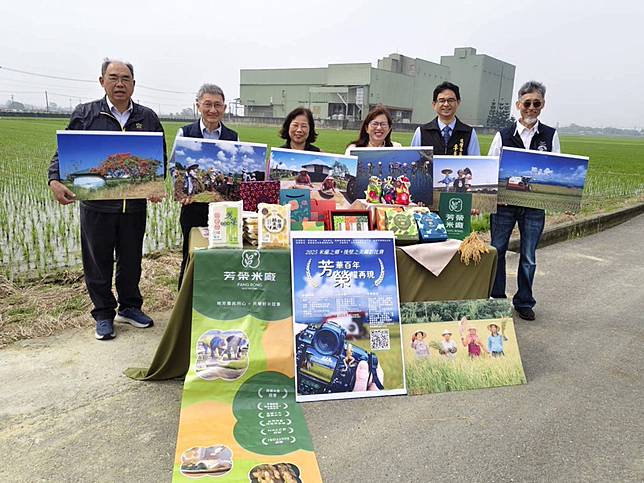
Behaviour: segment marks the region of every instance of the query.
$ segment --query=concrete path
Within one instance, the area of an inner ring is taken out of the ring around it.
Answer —
[[[536,295],[538,301],[536,322],[517,321],[517,332],[528,384],[523,386],[433,395],[305,404],[305,411],[325,482],[523,481],[644,481],[644,387],[642,373],[644,366],[644,214],[615,228],[583,239],[558,244],[539,250]],[[109,343],[96,342],[88,329],[67,331],[57,336],[22,342],[0,351],[0,481],[57,481],[162,482],[170,479],[181,394],[181,382],[139,383],[120,375],[124,367],[147,365],[163,331],[163,323],[147,331],[120,325],[117,339]],[[516,268],[517,256],[509,256],[508,268]]]

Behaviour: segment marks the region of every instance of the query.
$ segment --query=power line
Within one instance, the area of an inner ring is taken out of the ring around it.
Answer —
[[[4,66],[0,66],[0,68],[10,72],[20,73],[21,74],[52,79],[69,81],[95,84],[97,80],[80,79],[68,77],[59,76],[55,76],[47,74],[36,73],[12,68]],[[137,87],[154,91],[167,93],[182,94],[187,94],[194,95],[193,92],[171,90],[152,87],[140,84],[137,84]]]

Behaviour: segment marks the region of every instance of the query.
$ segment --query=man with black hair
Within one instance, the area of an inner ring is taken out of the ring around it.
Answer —
[[[439,155],[451,155],[455,156],[466,155],[476,156],[480,155],[480,148],[476,132],[472,127],[461,122],[456,116],[457,111],[461,102],[460,90],[458,86],[450,82],[443,82],[434,89],[432,106],[437,115],[431,122],[417,128],[412,139],[411,146],[433,146],[433,153]]]
[[[536,302],[533,296],[532,287],[536,270],[536,249],[541,237],[545,223],[545,210],[509,205],[498,205],[496,213],[491,215],[490,219],[492,244],[497,250],[498,260],[495,282],[492,291],[492,298],[506,298],[506,262],[505,258],[510,238],[515,225],[518,224],[520,235],[520,257],[517,278],[518,290],[513,299],[513,304],[520,317],[525,320],[535,320],[534,308]],[[519,88],[516,107],[520,114],[519,120],[511,126],[496,133],[488,154],[492,156],[500,156],[502,146],[560,153],[560,143],[558,135],[555,129],[540,122],[538,118],[545,105],[545,86],[540,82],[528,81]]]
[[[94,306],[91,313],[96,322],[95,338],[105,340],[115,338],[114,321],[129,323],[138,328],[152,327],[154,321],[141,310],[143,300],[139,287],[143,244],[146,222],[146,199],[82,201],[80,207],[81,250],[85,280],[88,292]],[[99,81],[106,94],[102,99],[78,105],[72,114],[67,129],[71,130],[164,132],[157,115],[150,109],[131,101],[135,84],[133,66],[129,63],[107,58],[102,63]],[[74,193],[61,183],[58,156],[55,152],[49,167],[48,184],[56,200],[64,206],[76,200]],[[112,277],[114,269],[114,260],[116,260],[116,271],[115,282],[118,301],[112,292]],[[160,198],[153,197],[150,201],[159,202]]]

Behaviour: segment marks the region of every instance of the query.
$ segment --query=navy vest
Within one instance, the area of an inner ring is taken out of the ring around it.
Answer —
[[[468,148],[472,134],[473,128],[463,123],[456,117],[456,123],[446,147],[438,122],[438,118],[420,127],[421,139],[421,146],[433,146],[433,152],[437,155],[468,155]]]
[[[184,137],[203,138],[200,125],[200,121],[196,121],[196,122],[185,126],[181,128]],[[226,127],[222,121],[221,126],[221,131],[220,140],[234,141],[238,141],[238,136],[237,132]]]
[[[552,144],[554,135],[556,131],[555,129],[539,122],[538,128],[538,132],[535,133],[529,148],[531,150],[548,151],[548,152],[552,151]],[[525,149],[522,139],[516,130],[516,122],[508,128],[501,129],[500,134],[503,146]]]

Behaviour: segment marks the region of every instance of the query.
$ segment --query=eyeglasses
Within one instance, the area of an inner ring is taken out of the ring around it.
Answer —
[[[132,77],[128,76],[122,76],[110,75],[106,77],[108,81],[114,83],[123,83],[123,84],[132,82]]]
[[[447,104],[451,105],[457,103],[458,101],[457,99],[453,98],[438,98],[435,102],[438,104]]]
[[[525,109],[529,109],[531,107],[535,107],[533,108],[537,109],[541,108],[543,104],[541,100],[535,99],[537,100],[527,100],[522,103],[522,105]]]
[[[217,110],[221,110],[226,107],[225,106],[225,105],[221,103],[216,103],[204,102],[199,104],[201,108],[205,110],[209,110],[213,108]]]
[[[373,128],[379,128],[377,127],[385,128],[385,129],[389,127],[389,123],[387,122],[383,122],[371,121],[370,123],[369,121],[369,126]]]

